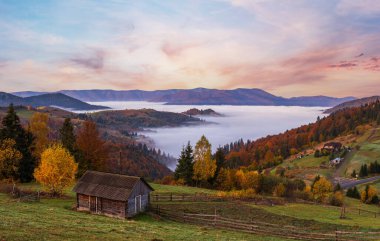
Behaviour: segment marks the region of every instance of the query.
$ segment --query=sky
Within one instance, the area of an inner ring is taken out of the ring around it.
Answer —
[[[0,0],[0,91],[55,91],[63,89],[137,89],[150,90],[176,88],[194,88],[199,87],[223,89],[248,88],[261,88],[274,94],[286,97],[311,95],[348,96],[361,97],[380,94],[380,1],[376,0],[228,0],[110,0],[104,1],[88,0],[67,0],[63,1],[39,0]]]

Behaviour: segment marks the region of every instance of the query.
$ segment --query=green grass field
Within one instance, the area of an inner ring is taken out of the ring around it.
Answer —
[[[354,169],[358,172],[362,164],[368,164],[374,161],[380,161],[380,128],[376,128],[369,130],[365,133],[364,138],[359,138],[356,143],[353,144],[353,147],[357,145],[360,146],[360,150],[355,150],[352,155],[347,158],[342,168],[341,174],[348,176],[351,174]]]
[[[147,214],[143,214],[131,220],[124,220],[86,213],[74,211],[75,199],[70,187],[69,187],[65,192],[65,198],[59,199],[43,199],[39,202],[29,203],[16,202],[4,194],[0,194],[0,240],[129,240],[174,240],[283,240],[282,238],[253,235],[244,233],[204,227],[169,221]],[[214,214],[215,210],[222,216],[236,219],[253,220],[276,224],[280,227],[284,225],[290,225],[319,231],[333,231],[336,227],[340,230],[357,230],[380,229],[380,220],[365,216],[360,216],[356,214],[347,214],[347,219],[339,219],[340,209],[336,208],[304,204],[290,204],[283,206],[260,206],[244,202],[199,202],[195,203],[179,202],[161,202],[160,205],[174,210]],[[212,193],[212,190],[187,187],[152,184],[157,193]],[[372,211],[380,210],[377,206],[361,204],[358,200],[346,199],[348,207],[359,207]],[[21,185],[26,189],[40,190],[40,186],[35,183]]]
[[[296,204],[292,203],[282,206],[276,206],[272,207],[266,206],[261,206],[259,207],[267,211],[278,215],[282,215],[299,219],[307,220],[311,220],[319,222],[337,225],[341,225],[350,226],[354,229],[359,228],[365,228],[380,229],[380,217],[374,218],[376,217],[366,214],[359,215],[357,211],[352,211],[349,209],[346,210],[346,219],[340,219],[341,208],[337,207],[326,207],[318,205],[302,204]],[[361,204],[359,200],[351,199],[347,199],[346,204],[348,208],[362,208],[360,209],[376,212],[380,212],[380,208],[378,206]]]
[[[154,183],[150,183],[151,186],[155,189],[155,193],[171,193],[190,194],[203,193],[210,194],[214,194],[218,191],[215,190],[200,188],[193,187],[179,186],[163,185]]]
[[[199,240],[285,240],[277,238],[260,236],[248,234],[184,224],[154,218],[146,214],[141,215],[131,220],[124,220],[81,212],[74,211],[72,208],[75,203],[74,198],[60,199],[44,199],[39,203],[27,203],[15,202],[10,199],[4,194],[0,194],[0,240],[110,240],[149,240],[171,240],[175,241],[180,240],[188,240],[190,241]]]
[[[336,168],[328,167],[329,160],[329,156],[325,156],[317,158],[313,155],[309,155],[299,159],[295,159],[291,160],[290,159],[286,160],[279,166],[285,168],[287,173],[293,176],[307,181],[311,181],[314,179],[315,175],[319,175],[324,176],[328,178],[331,178]],[[276,168],[271,171],[274,173]]]

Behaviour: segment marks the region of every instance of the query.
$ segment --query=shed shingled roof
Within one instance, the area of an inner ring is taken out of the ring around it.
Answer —
[[[86,171],[84,175],[79,179],[76,185],[73,190],[74,192],[92,196],[100,197],[109,199],[114,200],[123,201],[127,201],[130,195],[135,184],[140,180],[146,185],[153,191],[154,190],[143,178],[139,177],[108,173],[93,171]]]

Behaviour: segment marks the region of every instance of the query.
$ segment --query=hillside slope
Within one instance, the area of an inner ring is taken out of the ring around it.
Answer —
[[[132,136],[127,133],[133,133],[127,129],[119,129],[113,128],[115,124],[110,121],[98,125],[99,132],[103,140],[105,140],[109,154],[106,165],[109,171],[131,175],[136,175],[144,177],[150,180],[163,177],[171,173],[167,166],[171,164],[175,160],[171,157],[169,157],[159,150],[148,147],[140,142],[139,136]],[[59,129],[61,128],[65,118],[71,118],[75,130],[78,131],[81,127],[83,123],[89,116],[86,114],[77,114],[67,111],[51,107],[37,108],[29,108],[22,106],[16,106],[15,109],[23,125],[27,126],[30,119],[36,111],[49,114],[49,137],[53,142],[59,140]],[[0,107],[0,120],[5,116],[8,108],[6,107]],[[121,155],[121,167],[117,164],[120,159],[120,153]],[[140,111],[135,111],[133,112],[137,113]],[[138,124],[136,128],[140,128]]]
[[[4,107],[8,106],[12,103],[15,105],[21,105],[37,107],[42,106],[55,106],[75,110],[92,110],[109,109],[109,107],[94,105],[92,105],[74,98],[61,93],[52,93],[37,95],[26,97],[21,97],[11,94],[3,92],[0,92],[0,106]]]
[[[286,132],[261,138],[254,141],[243,142],[242,140],[225,145],[224,148],[225,152],[228,153],[227,158],[231,167],[246,166],[251,166],[258,169],[272,167],[281,164],[283,160],[293,155],[315,146],[316,144],[332,140],[340,136],[355,133],[360,133],[365,126],[372,125],[379,125],[380,115],[380,102],[377,102],[372,105],[344,109],[321,119],[316,122],[286,131]]]
[[[358,99],[345,102],[324,111],[324,113],[329,114],[346,108],[359,107],[366,104],[372,103],[378,101],[380,101],[380,96],[371,96],[373,97],[369,97]]]

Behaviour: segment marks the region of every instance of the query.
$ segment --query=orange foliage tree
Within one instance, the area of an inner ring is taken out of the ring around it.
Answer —
[[[79,165],[75,163],[74,158],[69,152],[69,151],[64,148],[60,144],[56,144],[51,147],[46,149],[42,154],[40,164],[35,170],[34,175],[35,179],[40,183],[53,195],[62,195],[63,189],[67,187],[72,184],[75,179],[75,175]]]
[[[315,199],[320,202],[326,201],[326,200],[333,190],[333,186],[326,178],[322,177],[319,180],[314,183],[312,191]]]
[[[78,176],[80,176],[87,170],[104,170],[105,166],[106,159],[108,158],[108,150],[106,147],[105,142],[100,137],[99,132],[95,123],[91,121],[85,121],[82,127],[79,131],[77,135],[76,143],[79,150],[81,154],[81,158],[79,158],[79,167]]]
[[[40,157],[42,152],[47,148],[49,141],[48,137],[49,131],[48,123],[49,119],[49,117],[47,114],[43,113],[35,112],[37,113],[34,113],[31,119],[29,124],[30,130],[34,136],[35,137],[34,142],[34,151],[33,153],[35,157],[39,160]]]

